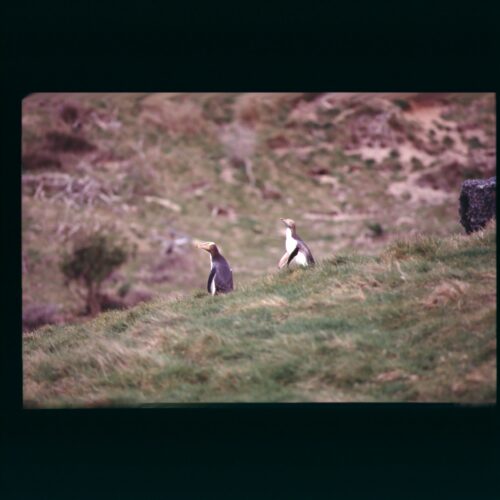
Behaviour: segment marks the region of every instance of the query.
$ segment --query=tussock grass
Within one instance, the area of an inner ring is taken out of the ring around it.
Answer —
[[[133,406],[148,403],[180,402],[285,401],[418,401],[484,403],[496,401],[496,227],[493,222],[483,231],[468,236],[456,235],[445,238],[418,237],[395,242],[378,256],[341,255],[321,261],[315,268],[286,270],[244,282],[231,295],[212,297],[200,292],[183,299],[158,300],[127,311],[101,314],[91,322],[72,326],[44,327],[24,335],[24,400],[27,407]]]
[[[432,236],[426,236],[420,235],[414,238],[408,238],[397,240],[384,252],[384,256],[389,258],[401,260],[413,256],[422,256],[430,259],[436,256],[440,246],[441,242],[439,238]]]

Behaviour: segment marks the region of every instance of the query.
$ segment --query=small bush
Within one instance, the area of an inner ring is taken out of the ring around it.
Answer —
[[[121,298],[125,297],[129,292],[131,288],[131,283],[127,281],[120,286],[118,290],[118,296]]]
[[[411,106],[409,102],[403,99],[397,99],[393,101],[395,105],[396,105],[401,109],[404,111],[409,111],[411,108]]]
[[[75,241],[72,249],[64,255],[60,264],[60,268],[68,281],[75,281],[86,290],[86,301],[87,311],[92,315],[98,314],[101,310],[101,304],[99,300],[100,289],[103,282],[110,274],[127,260],[127,253],[126,246],[123,242],[117,241],[113,235],[97,232],[98,233],[80,235]]]
[[[57,156],[48,153],[40,152],[30,152],[32,153],[27,153],[22,156],[22,168],[23,172],[33,171],[45,169],[61,169],[61,163]]]
[[[424,169],[425,168],[423,163],[417,158],[416,157],[412,157],[411,160],[412,170],[415,171],[420,171]]]
[[[230,94],[213,94],[208,97],[203,104],[202,113],[204,119],[215,122],[218,125],[228,124],[234,120],[234,104],[235,96]]]
[[[443,139],[443,144],[447,147],[451,147],[453,146],[455,142],[451,137],[447,135]]]
[[[36,329],[44,325],[55,323],[57,314],[59,310],[58,306],[54,304],[31,304],[23,308],[22,321],[23,319],[23,331],[28,331]]]
[[[76,122],[79,116],[79,111],[75,106],[69,105],[65,105],[62,109],[60,113],[60,116],[62,120],[66,123],[70,125]]]
[[[46,139],[50,150],[55,152],[72,153],[83,153],[92,151],[96,149],[95,146],[83,138],[78,136],[55,131],[51,131],[46,134]]]
[[[377,222],[368,222],[366,225],[371,232],[374,237],[380,237],[384,234],[384,230],[381,224]]]
[[[440,246],[440,241],[432,236],[417,236],[417,238],[397,240],[387,248],[383,255],[386,257],[393,258],[399,260],[405,259],[411,257],[422,257],[431,258],[435,256]]]
[[[483,146],[483,145],[480,140],[477,137],[473,137],[468,140],[468,142],[469,148],[473,149],[482,148]]]

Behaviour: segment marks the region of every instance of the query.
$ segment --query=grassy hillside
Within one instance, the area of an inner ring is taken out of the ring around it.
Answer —
[[[322,260],[315,268],[289,270],[253,279],[236,276],[237,291],[226,296],[210,297],[202,289],[185,298],[157,300],[126,311],[112,311],[80,325],[47,326],[24,335],[24,402],[29,407],[133,405],[168,402],[244,402],[323,401],[333,402],[382,401],[415,401],[485,403],[496,401],[496,232],[494,223],[484,231],[470,236],[456,235],[447,237],[421,236],[396,240],[376,255],[344,253]]]
[[[26,331],[44,323],[65,323],[86,320],[83,302],[76,289],[68,287],[58,265],[78,232],[112,227],[135,247],[135,254],[105,282],[103,292],[128,306],[143,298],[180,297],[204,286],[208,259],[189,244],[194,239],[217,241],[241,282],[272,272],[284,249],[282,216],[296,219],[300,235],[310,244],[316,259],[328,259],[332,254],[357,252],[374,255],[395,239],[421,233],[441,237],[463,231],[458,222],[458,194],[464,178],[494,176],[496,149],[495,94],[266,94],[246,93],[60,94],[32,94],[23,101],[22,202],[23,258],[23,310]]]

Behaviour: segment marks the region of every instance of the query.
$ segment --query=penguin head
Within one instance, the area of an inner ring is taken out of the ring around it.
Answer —
[[[295,230],[296,228],[295,220],[289,219],[280,218],[280,219],[286,227],[291,228],[289,229]]]
[[[198,243],[197,246],[200,250],[201,249],[205,250],[213,256],[217,255],[219,252],[217,246],[214,242],[201,242],[203,243]]]

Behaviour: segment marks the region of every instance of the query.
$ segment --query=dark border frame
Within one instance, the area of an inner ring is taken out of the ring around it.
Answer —
[[[164,10],[150,20],[129,6],[122,27],[104,25],[117,13],[109,9],[99,30],[93,25],[94,10],[68,12],[60,5],[58,16],[51,10],[40,17],[40,8],[9,7],[11,17],[2,26],[1,136],[2,181],[2,303],[1,424],[3,481],[12,497],[38,497],[48,489],[52,498],[83,495],[99,496],[118,491],[133,496],[193,488],[202,494],[222,469],[229,473],[225,486],[240,485],[240,491],[262,492],[261,479],[282,481],[279,492],[343,491],[345,497],[356,491],[372,496],[374,487],[387,493],[399,488],[408,496],[434,491],[465,498],[493,496],[499,442],[497,405],[469,406],[446,404],[285,404],[178,405],[173,408],[142,409],[22,410],[20,239],[20,140],[21,136],[20,103],[32,91],[221,91],[320,90],[357,91],[497,91],[499,82],[492,77],[491,66],[497,59],[494,16],[481,19],[475,10],[449,10],[437,6],[413,15],[414,23],[379,6],[385,19],[376,20],[372,11],[350,12],[346,23],[346,7],[333,13],[321,8],[299,9],[282,19],[281,32],[265,10],[257,8],[238,30],[226,14],[213,25],[221,10],[186,15],[178,26]],[[450,21],[450,34],[443,33],[443,22]],[[242,484],[247,469],[256,472]]]

